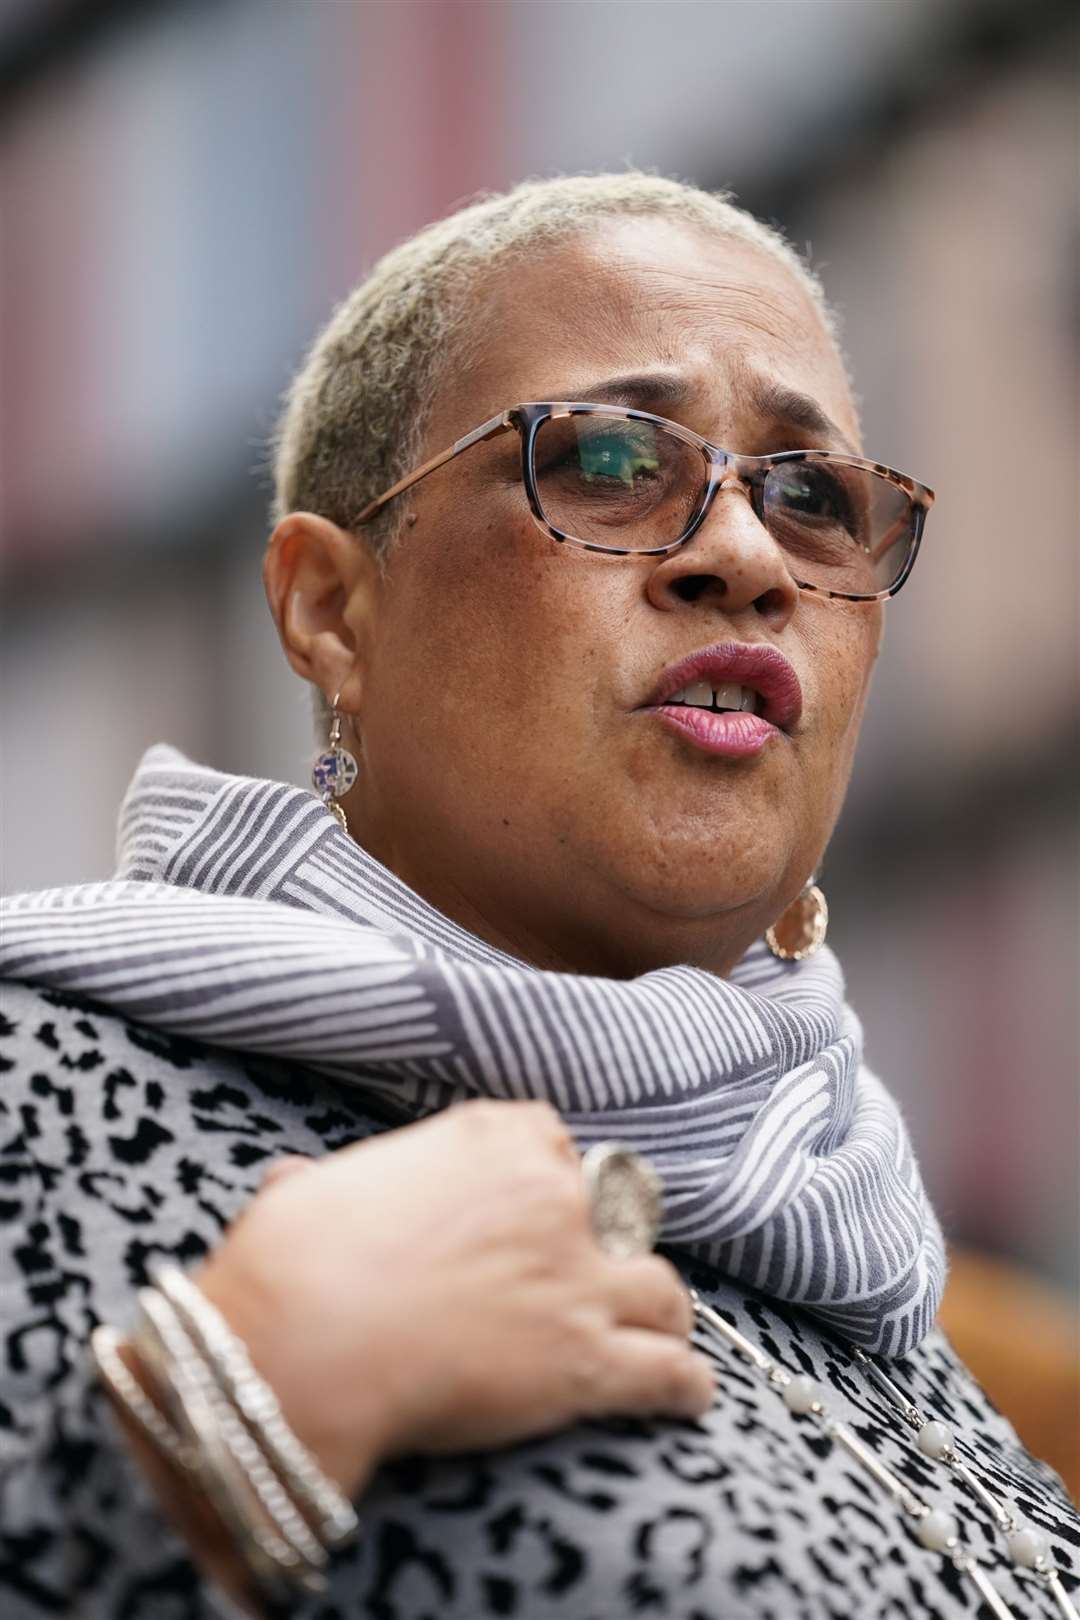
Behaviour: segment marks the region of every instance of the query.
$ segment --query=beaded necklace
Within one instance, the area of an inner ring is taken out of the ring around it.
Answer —
[[[810,1419],[873,1479],[878,1488],[894,1502],[922,1547],[949,1559],[957,1571],[973,1585],[993,1620],[1019,1620],[960,1538],[957,1523],[951,1514],[926,1502],[864,1444],[851,1427],[831,1415],[819,1384],[808,1376],[791,1372],[741,1333],[691,1287],[694,1316],[692,1335],[702,1348],[716,1353],[717,1340],[749,1365],[782,1400],[793,1417]],[[1013,1507],[997,1498],[960,1451],[950,1427],[926,1415],[862,1349],[849,1345],[848,1351],[878,1392],[913,1432],[921,1456],[945,1465],[992,1515],[1018,1576],[1037,1581],[1049,1592],[1063,1620],[1080,1620],[1080,1615],[1063,1586],[1046,1536],[1024,1523]],[[647,1159],[618,1143],[604,1143],[587,1150],[582,1165],[597,1240],[609,1254],[626,1257],[653,1249],[660,1227],[662,1195],[660,1179]]]
[[[918,1541],[929,1551],[942,1554],[974,1587],[994,1620],[1019,1620],[961,1540],[955,1518],[924,1500],[866,1446],[851,1427],[831,1415],[819,1385],[805,1374],[794,1374],[760,1349],[691,1289],[695,1318],[694,1336],[703,1348],[714,1349],[718,1339],[745,1362],[777,1393],[793,1417],[810,1419],[857,1464],[898,1507]],[[862,1350],[850,1345],[848,1350],[882,1397],[913,1432],[920,1455],[943,1464],[991,1512],[1017,1574],[1039,1582],[1051,1595],[1063,1620],[1080,1620],[1080,1614],[1062,1584],[1047,1538],[1039,1531],[1025,1524],[1012,1506],[999,1500],[964,1457],[949,1426],[928,1416],[904,1395],[899,1386]]]

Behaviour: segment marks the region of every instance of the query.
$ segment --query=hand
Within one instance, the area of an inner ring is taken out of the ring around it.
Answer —
[[[246,1343],[256,1367],[274,1388],[289,1422],[343,1489],[353,1495],[380,1457],[404,1451],[445,1451],[503,1444],[560,1427],[581,1417],[615,1413],[699,1414],[711,1403],[713,1379],[706,1360],[688,1347],[691,1303],[672,1266],[654,1255],[613,1261],[594,1242],[578,1155],[559,1117],[544,1103],[474,1102],[313,1161],[285,1161],[273,1172],[195,1280]]]

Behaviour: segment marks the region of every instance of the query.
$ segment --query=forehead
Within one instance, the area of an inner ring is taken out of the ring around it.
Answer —
[[[795,274],[764,248],[666,219],[612,219],[583,235],[499,267],[478,293],[473,319],[481,324],[481,336],[470,362],[441,391],[432,426],[432,438],[453,438],[504,407],[527,399],[584,398],[580,390],[592,378],[656,369],[672,372],[691,383],[691,396],[710,432],[736,425],[747,377],[755,376],[811,396],[855,440],[859,431],[842,361],[809,295]]]

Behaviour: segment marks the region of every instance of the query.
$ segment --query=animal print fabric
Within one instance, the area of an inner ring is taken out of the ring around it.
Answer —
[[[205,1620],[226,1612],[144,1490],[88,1365],[87,1336],[99,1320],[123,1325],[152,1258],[196,1263],[256,1189],[267,1162],[285,1152],[324,1154],[381,1128],[352,1087],[277,1063],[253,1062],[149,1029],[62,994],[8,983],[0,988],[0,1290],[4,1349],[0,1373],[0,1617],[11,1620],[70,1614],[84,1620]],[[296,1604],[297,1620],[481,1620],[505,1616],[525,1620],[957,1620],[984,1616],[973,1593],[946,1561],[915,1544],[891,1506],[823,1435],[789,1415],[775,1395],[721,1352],[718,1403],[702,1422],[596,1421],[508,1451],[440,1460],[408,1459],[383,1468],[362,1500],[362,1537],[335,1558],[326,1597]],[[913,1449],[844,1349],[825,1338],[799,1310],[781,1308],[698,1268],[691,1280],[769,1353],[823,1381],[832,1405],[909,1483],[958,1515],[964,1535],[1019,1618],[1056,1616],[1048,1593],[1008,1568],[988,1514]],[[1080,1520],[1053,1471],[1028,1455],[937,1331],[893,1371],[912,1397],[963,1433],[990,1480],[1050,1537],[1071,1592],[1080,1559]]]

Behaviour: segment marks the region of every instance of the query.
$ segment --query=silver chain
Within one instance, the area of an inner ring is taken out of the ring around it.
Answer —
[[[751,1367],[782,1399],[793,1416],[809,1418],[860,1467],[899,1508],[919,1542],[929,1551],[941,1553],[973,1585],[994,1620],[1018,1620],[962,1540],[954,1517],[924,1500],[864,1444],[852,1428],[831,1415],[819,1385],[805,1374],[794,1374],[750,1341],[691,1289],[697,1334],[711,1345],[717,1337]],[[1054,1566],[1048,1541],[1042,1533],[1024,1525],[1013,1510],[997,1499],[957,1450],[954,1437],[946,1425],[929,1419],[863,1351],[853,1348],[855,1359],[915,1434],[921,1455],[943,1462],[992,1514],[1003,1535],[1016,1573],[1040,1582],[1052,1596],[1064,1620],[1080,1620]]]
[[[990,1513],[1005,1542],[1008,1555],[1015,1566],[1042,1582],[1050,1592],[1065,1620],[1080,1620],[1080,1613],[1069,1598],[1061,1582],[1048,1541],[1043,1533],[1025,1524],[1012,1505],[995,1495],[973,1465],[969,1452],[966,1457],[949,1425],[930,1417],[904,1394],[901,1388],[859,1347],[849,1346],[851,1353],[878,1391],[914,1433],[916,1446],[923,1456],[943,1464]]]

